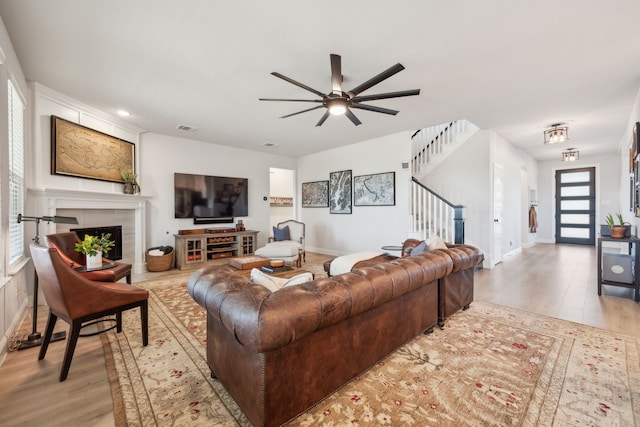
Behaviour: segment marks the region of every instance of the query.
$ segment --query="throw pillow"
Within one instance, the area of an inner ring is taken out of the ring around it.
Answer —
[[[253,267],[250,278],[252,282],[264,286],[272,292],[275,292],[282,288],[302,284],[307,282],[313,280],[313,275],[309,272],[299,274],[288,279],[271,276],[258,269],[254,268]]]
[[[290,237],[290,232],[289,227],[288,225],[283,228],[281,228],[273,227],[274,240],[277,241],[291,240]]]
[[[435,235],[431,235],[427,240],[426,243],[429,250],[434,249],[447,249],[447,247],[445,243],[439,236]]]
[[[426,241],[422,241],[419,245],[411,249],[410,256],[415,256],[426,251],[427,249],[427,245]]]

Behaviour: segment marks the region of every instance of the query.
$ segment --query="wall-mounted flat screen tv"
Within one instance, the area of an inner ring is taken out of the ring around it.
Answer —
[[[180,173],[174,173],[174,196],[175,218],[217,218],[244,217],[248,216],[248,179]]]

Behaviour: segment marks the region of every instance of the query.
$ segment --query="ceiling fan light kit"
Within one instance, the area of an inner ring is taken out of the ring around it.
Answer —
[[[325,94],[277,72],[270,73],[275,76],[310,92],[320,97],[320,99],[293,99],[271,98],[258,98],[262,101],[310,102],[322,104],[307,109],[280,117],[285,118],[306,112],[322,108],[327,109],[315,126],[321,126],[330,115],[346,115],[355,126],[362,124],[350,109],[359,109],[391,115],[396,115],[398,111],[367,104],[362,104],[362,102],[401,97],[419,95],[420,89],[384,93],[360,96],[361,93],[403,70],[403,66],[398,63],[347,92],[343,92],[342,85],[343,78],[341,70],[341,55],[330,54],[332,92]]]

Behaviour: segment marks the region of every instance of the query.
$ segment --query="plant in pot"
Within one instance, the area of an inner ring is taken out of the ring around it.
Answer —
[[[102,265],[102,255],[108,253],[109,250],[114,247],[115,243],[110,240],[111,234],[109,233],[102,233],[101,237],[85,234],[83,241],[75,244],[75,251],[85,254],[86,258],[86,265],[87,269],[91,269],[100,268]]]
[[[605,220],[610,229],[611,237],[616,238],[624,238],[626,229],[630,224],[630,223],[624,221],[623,217],[620,213],[616,213],[615,219],[611,213],[606,216]]]
[[[140,192],[140,187],[137,181],[137,175],[130,169],[125,169],[121,171],[121,177],[124,183],[124,187],[123,192],[126,194],[134,194]]]

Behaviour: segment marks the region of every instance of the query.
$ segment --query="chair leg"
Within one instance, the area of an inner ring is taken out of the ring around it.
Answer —
[[[59,380],[62,382],[67,378],[76,345],[80,332],[82,326],[81,321],[77,320],[73,320],[71,326],[68,336],[67,341],[67,345],[62,366]]]
[[[57,321],[57,316],[50,311],[47,323],[44,337],[42,339],[38,360],[42,360],[45,356],[48,348],[49,343],[51,339],[54,327]]]
[[[116,313],[116,329],[117,333],[121,333],[122,331],[122,311],[120,311]]]
[[[143,342],[143,346],[147,346],[148,344],[148,301],[145,300],[140,307],[141,317],[142,336]]]
[[[131,273],[130,273],[126,275],[126,283],[130,285],[132,283],[131,280]]]

